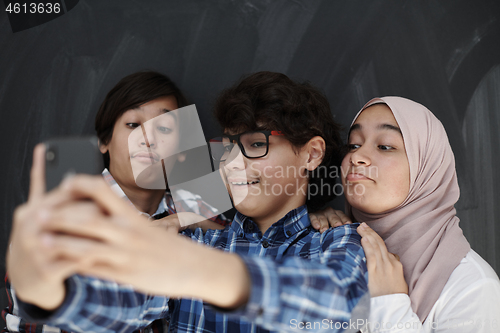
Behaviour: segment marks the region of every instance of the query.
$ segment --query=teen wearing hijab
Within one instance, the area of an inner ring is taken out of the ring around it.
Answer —
[[[366,104],[353,120],[349,135],[349,150],[342,163],[342,177],[347,203],[347,211],[354,221],[365,222],[357,230],[363,237],[362,244],[366,254],[369,273],[369,286],[371,297],[371,312],[368,326],[362,332],[498,332],[500,328],[500,282],[497,275],[487,262],[471,249],[459,226],[459,221],[454,206],[460,197],[453,153],[444,128],[440,121],[423,105],[401,97],[374,98]]]

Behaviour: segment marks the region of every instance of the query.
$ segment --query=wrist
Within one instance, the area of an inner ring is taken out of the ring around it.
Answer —
[[[43,285],[43,289],[35,291],[32,290],[28,292],[24,293],[15,289],[16,293],[16,297],[25,303],[28,303],[46,311],[53,311],[60,307],[64,301],[66,294],[66,289],[64,283],[50,287],[47,285]]]
[[[250,294],[250,286],[251,284],[250,277],[245,264],[241,258],[237,255],[223,252],[219,250],[206,248],[200,248],[206,251],[197,256],[198,260],[196,267],[198,267],[197,272],[193,275],[197,278],[192,281],[192,290],[196,293],[195,297],[198,297],[218,307],[229,309],[236,308],[244,304],[248,301]]]

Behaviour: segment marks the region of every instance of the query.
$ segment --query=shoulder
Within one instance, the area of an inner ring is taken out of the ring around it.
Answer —
[[[218,211],[218,209],[209,204],[203,200],[203,198],[199,195],[184,189],[178,189],[169,193],[174,201],[176,208],[177,212],[182,212],[182,211],[195,213],[213,221],[224,226],[225,226],[231,223],[231,220]]]
[[[451,274],[439,297],[429,315],[428,320],[439,322],[441,326],[451,327],[474,326],[486,328],[486,324],[491,324],[494,320],[498,320],[500,313],[500,281],[497,275],[490,265],[474,251],[470,250]]]
[[[356,230],[360,223],[355,223],[353,224],[348,224],[333,228],[328,229],[328,230],[321,234],[317,230],[312,231],[316,233],[314,238],[318,238],[322,245],[327,247],[332,245],[339,246],[350,246],[361,247],[361,237]]]
[[[322,257],[341,258],[347,259],[348,257],[358,264],[364,264],[365,260],[365,255],[361,243],[361,237],[356,230],[359,224],[350,224],[328,229],[325,233],[320,233],[311,227],[310,230],[311,240],[310,238],[311,248],[319,248],[319,252]]]
[[[230,243],[232,239],[235,235],[234,232],[231,232],[231,226],[227,225],[224,229],[209,229],[204,233],[201,228],[197,228],[194,230],[189,229],[189,228],[182,231],[181,234],[192,239],[192,240],[215,248],[224,249],[228,243]]]
[[[200,214],[200,210],[199,207],[201,203],[204,203],[200,196],[189,191],[181,189],[176,190],[172,191],[171,195],[176,205],[176,208],[179,211],[191,211],[197,214]],[[181,207],[177,207],[180,204]]]
[[[474,250],[470,250],[451,274],[449,279],[444,289],[464,290],[464,288],[475,286],[476,287],[486,283],[491,283],[492,285],[500,287],[500,281],[497,275],[491,266],[478,254]]]

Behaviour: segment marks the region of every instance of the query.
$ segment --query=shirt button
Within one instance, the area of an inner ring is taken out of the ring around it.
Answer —
[[[241,234],[240,232],[239,237],[243,238],[244,234],[242,232]]]
[[[289,236],[293,235],[291,234],[293,233],[289,230],[285,233]]]
[[[266,240],[265,239],[262,243],[262,246],[265,248],[267,248],[269,245],[268,241]]]
[[[248,228],[251,232],[253,230],[253,226],[254,225],[250,224],[249,223]]]

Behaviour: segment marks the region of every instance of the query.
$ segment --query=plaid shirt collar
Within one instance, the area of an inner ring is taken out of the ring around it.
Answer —
[[[301,206],[290,211],[283,217],[275,223],[265,232],[264,236],[268,236],[270,239],[274,235],[284,234],[286,238],[292,237],[292,236],[310,226],[310,221],[306,204]],[[257,224],[249,217],[237,212],[234,217],[231,227],[237,234],[246,233],[244,234],[253,233],[261,234]]]
[[[157,209],[155,213],[151,215],[147,214],[148,213],[138,211],[139,214],[151,218],[155,217],[156,215],[163,214],[166,212],[170,212],[174,209],[173,202],[171,197],[170,192],[165,192],[164,196],[160,202]],[[102,175],[105,180],[111,188],[118,196],[122,198],[131,206],[135,208],[133,204],[110,173],[108,169],[106,168],[102,171]]]

